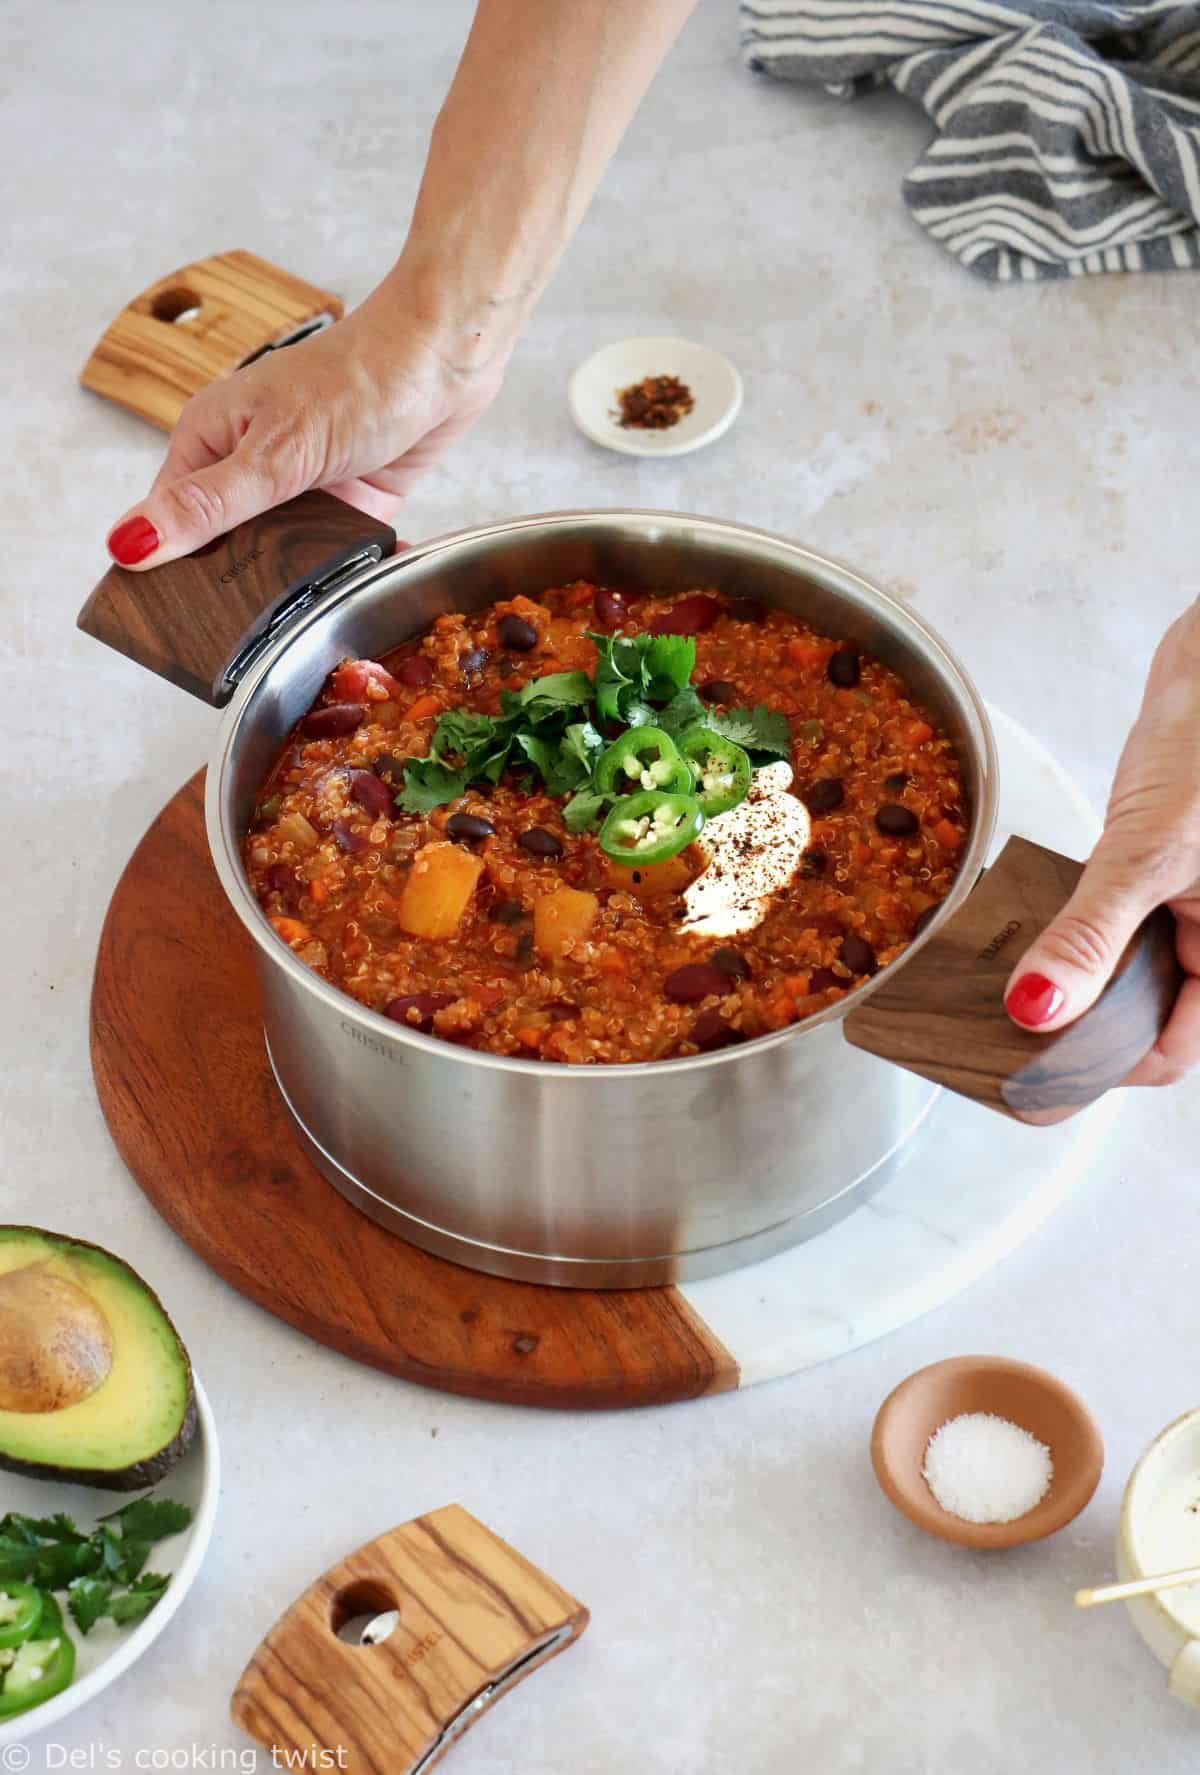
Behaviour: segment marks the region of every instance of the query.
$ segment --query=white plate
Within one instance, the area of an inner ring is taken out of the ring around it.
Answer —
[[[176,1499],[192,1507],[193,1519],[186,1531],[154,1544],[148,1569],[171,1574],[171,1582],[159,1604],[131,1631],[104,1620],[85,1637],[69,1617],[63,1593],[55,1593],[77,1650],[76,1677],[66,1689],[38,1707],[0,1724],[0,1746],[19,1742],[58,1723],[89,1702],[130,1667],[164,1631],[195,1580],[212,1533],[219,1491],[219,1453],[215,1425],[205,1392],[197,1379],[194,1383],[198,1425],[188,1453],[153,1490],[155,1495]],[[96,1488],[34,1480],[0,1471],[0,1516],[9,1510],[40,1517],[64,1511],[86,1532],[97,1520],[145,1493],[116,1493]]]
[[[605,346],[576,369],[569,384],[568,403],[575,422],[591,440],[616,451],[645,457],[678,456],[716,440],[731,426],[741,406],[743,390],[740,374],[728,359],[705,346],[678,338],[633,338]],[[694,397],[693,409],[673,426],[657,432],[622,428],[614,414],[619,410],[619,391],[649,376],[673,375],[686,384]]]

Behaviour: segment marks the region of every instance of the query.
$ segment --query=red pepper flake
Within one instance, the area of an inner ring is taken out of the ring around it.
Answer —
[[[650,376],[617,392],[620,412],[614,415],[621,427],[652,430],[666,429],[674,425],[694,407],[694,398],[690,389],[674,375]]]

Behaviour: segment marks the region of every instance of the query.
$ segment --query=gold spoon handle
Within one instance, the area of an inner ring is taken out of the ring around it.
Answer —
[[[1074,1598],[1077,1607],[1086,1608],[1105,1603],[1122,1600],[1190,1584],[1200,1583],[1200,1566],[1163,1574],[1076,1591]]]

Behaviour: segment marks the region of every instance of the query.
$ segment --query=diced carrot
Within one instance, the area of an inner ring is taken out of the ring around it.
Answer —
[[[283,916],[274,916],[269,922],[284,941],[293,944],[310,940],[311,932],[307,926],[297,919]]]
[[[308,887],[309,895],[317,905],[322,905],[328,900],[328,885],[324,879],[318,878],[309,882]]]
[[[965,835],[961,829],[948,820],[942,818],[932,827],[932,834],[938,844],[945,850],[955,853],[962,845]]]
[[[524,1046],[535,1051],[541,1047],[545,1033],[544,1029],[533,1027],[524,1027],[516,1031],[516,1039]]]
[[[431,694],[426,694],[417,698],[406,712],[406,718],[410,720],[420,720],[440,712],[441,702],[438,696]]]
[[[918,721],[913,724],[908,733],[908,743],[912,746],[917,747],[934,737],[934,730],[930,724],[924,721]]]
[[[814,668],[824,666],[829,656],[829,649],[824,645],[799,638],[794,638],[787,643],[786,650],[788,657],[797,665]]]

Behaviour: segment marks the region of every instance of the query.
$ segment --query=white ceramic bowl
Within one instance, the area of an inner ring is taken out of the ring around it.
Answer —
[[[695,342],[669,337],[647,337],[623,340],[603,347],[576,369],[569,384],[568,401],[575,423],[593,441],[618,452],[645,457],[679,456],[718,439],[731,426],[741,406],[743,390],[740,374],[723,355]],[[619,391],[647,377],[673,375],[689,387],[695,403],[690,411],[672,427],[659,431],[622,428],[617,417]]]
[[[67,1613],[63,1593],[56,1593],[77,1650],[76,1676],[69,1687],[40,1706],[0,1724],[0,1747],[21,1742],[59,1723],[92,1700],[135,1663],[166,1628],[195,1580],[211,1537],[219,1493],[220,1464],[216,1428],[206,1394],[197,1379],[195,1386],[198,1426],[190,1448],[178,1465],[154,1489],[154,1495],[176,1499],[192,1507],[193,1519],[187,1530],[154,1545],[148,1569],[171,1574],[171,1582],[161,1600],[132,1631],[103,1620],[87,1636],[81,1635]],[[65,1511],[84,1529],[143,1493],[124,1494],[73,1485],[49,1483],[0,1472],[0,1513],[10,1510],[39,1517]]]
[[[1128,1481],[1122,1503],[1117,1550],[1117,1569],[1122,1581],[1200,1565],[1200,1413],[1199,1409],[1182,1416],[1161,1433],[1143,1454]],[[1189,1705],[1200,1708],[1200,1584],[1131,1599],[1126,1604],[1137,1631],[1169,1672],[1169,1692]]]

